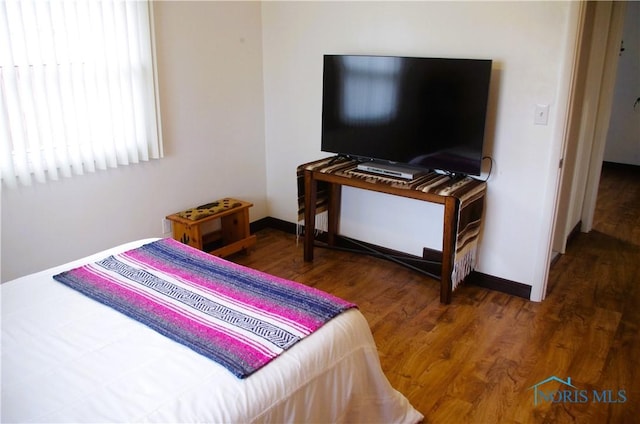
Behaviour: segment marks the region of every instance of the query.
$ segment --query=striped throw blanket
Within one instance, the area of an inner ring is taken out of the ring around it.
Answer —
[[[221,364],[239,378],[247,377],[271,361],[284,351],[319,328],[330,319],[355,305],[313,288],[238,265],[200,251],[171,239],[162,239],[56,275],[56,280],[143,323],[162,334]]]
[[[304,171],[309,170],[337,175],[343,177],[362,180],[378,184],[385,184],[398,188],[455,197],[459,202],[459,208],[456,233],[456,242],[452,275],[452,289],[456,288],[473,270],[476,264],[477,246],[483,212],[487,184],[471,177],[455,178],[449,175],[432,172],[426,173],[412,180],[383,176],[363,171],[357,169],[358,161],[343,157],[330,157],[297,166],[298,199],[298,224],[304,223]],[[326,214],[328,199],[328,186],[326,182],[318,181],[316,214]],[[322,220],[316,222],[322,223]]]

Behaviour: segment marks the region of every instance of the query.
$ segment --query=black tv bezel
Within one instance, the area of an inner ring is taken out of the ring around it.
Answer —
[[[486,142],[486,126],[489,109],[489,100],[493,60],[489,59],[465,58],[422,57],[414,56],[380,55],[355,54],[324,54],[323,59],[322,115],[321,136],[321,151],[350,157],[359,161],[375,161],[403,165],[411,168],[442,172],[459,175],[467,175],[480,176],[482,172],[482,164]],[[483,68],[484,75],[482,75],[483,86],[481,90],[484,94],[482,123],[478,127],[477,134],[482,134],[479,149],[474,149],[475,154],[472,158],[464,156],[464,163],[456,161],[463,156],[443,158],[433,155],[431,159],[426,161],[426,167],[423,163],[417,164],[412,164],[394,157],[380,157],[372,152],[350,151],[341,148],[329,147],[326,141],[325,116],[327,106],[326,102],[327,78],[327,58],[340,58],[342,57],[398,58],[405,60],[454,62],[463,63],[473,63],[477,66]]]

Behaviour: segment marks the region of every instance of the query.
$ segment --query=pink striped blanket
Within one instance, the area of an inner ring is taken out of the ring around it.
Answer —
[[[254,270],[205,253],[171,239],[163,239],[56,275],[54,279],[143,323],[162,334],[221,364],[240,379],[249,376],[341,312],[356,305],[314,288]]]

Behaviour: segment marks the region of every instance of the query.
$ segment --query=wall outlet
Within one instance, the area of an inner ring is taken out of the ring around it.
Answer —
[[[172,231],[171,221],[165,218],[162,218],[162,233],[165,234],[170,234]]]

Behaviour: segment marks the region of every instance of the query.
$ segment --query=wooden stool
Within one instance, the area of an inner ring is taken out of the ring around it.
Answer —
[[[166,219],[172,221],[173,233],[173,238],[198,249],[220,257],[228,256],[241,250],[245,252],[256,243],[256,236],[250,234],[249,209],[254,204],[231,198],[225,198],[213,202],[167,216]],[[206,233],[205,224],[220,219],[220,229]]]

